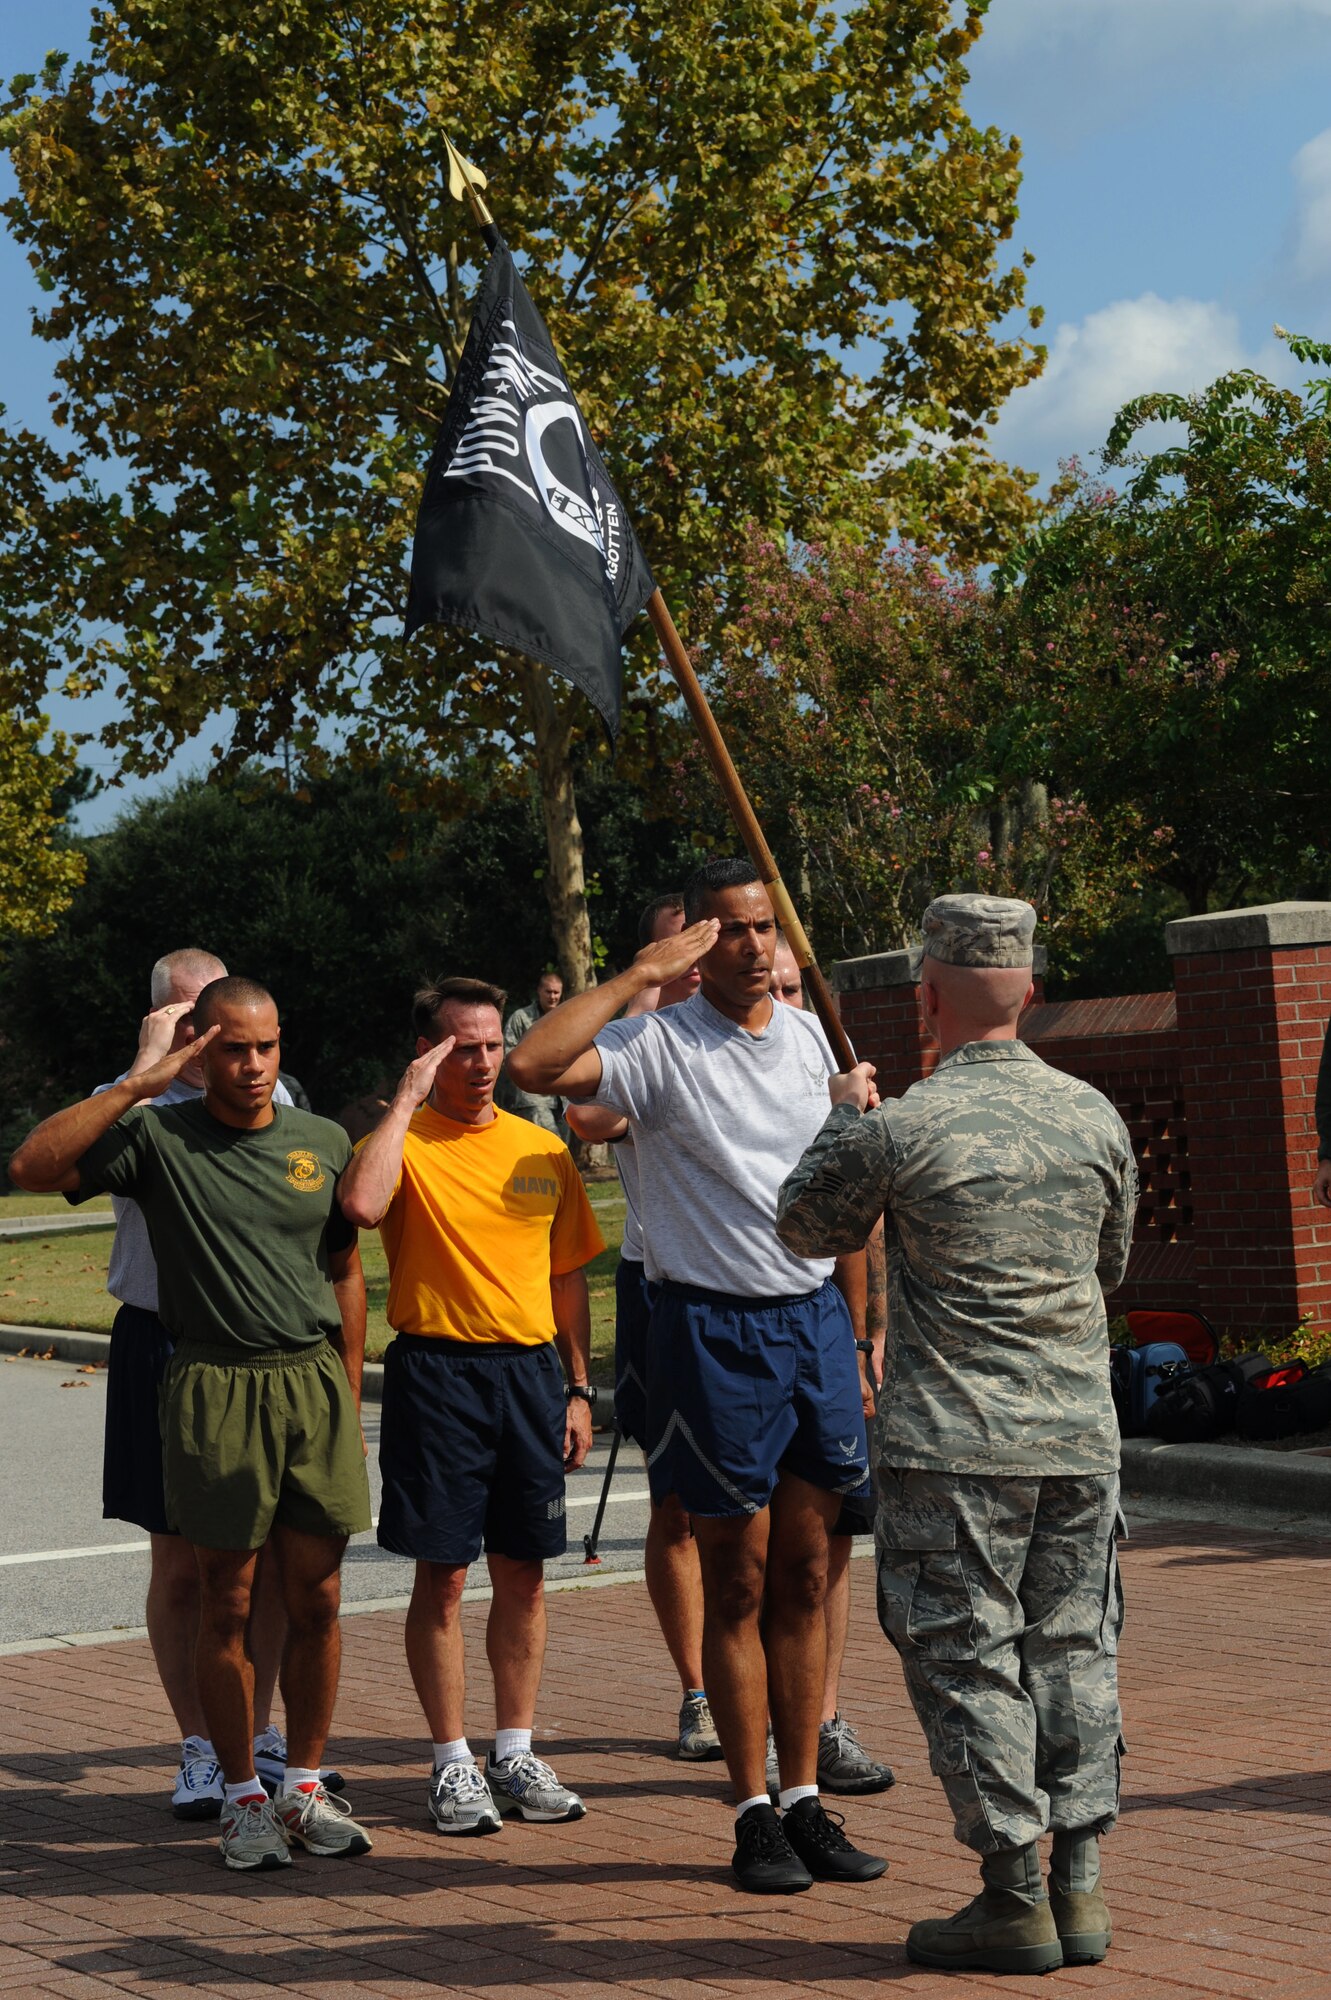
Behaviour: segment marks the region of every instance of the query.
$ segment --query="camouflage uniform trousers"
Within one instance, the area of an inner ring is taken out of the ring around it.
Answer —
[[[877,1526],[878,1610],[883,1629],[901,1656],[907,1686],[928,1743],[931,1769],[943,1782],[959,1841],[982,1854],[1025,1845],[1050,1828],[1109,1830],[1117,1819],[1122,1745],[1116,1658],[1124,1607],[1115,1548],[1119,1476],[993,1477],[882,1468]]]

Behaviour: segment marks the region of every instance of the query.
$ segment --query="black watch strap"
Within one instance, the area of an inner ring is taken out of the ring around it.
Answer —
[[[598,1398],[598,1392],[594,1385],[569,1384],[566,1388],[566,1400],[580,1399],[584,1401],[590,1406],[594,1407]]]
[[[855,1347],[861,1353],[867,1355],[872,1355],[873,1349],[873,1343],[869,1338],[855,1339]]]

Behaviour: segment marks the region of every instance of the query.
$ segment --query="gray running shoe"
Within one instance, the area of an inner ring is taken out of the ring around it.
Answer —
[[[226,1867],[237,1870],[267,1870],[289,1865],[291,1861],[288,1838],[270,1799],[256,1796],[229,1803],[224,1802],[221,1811],[221,1853]]]
[[[769,1726],[766,1744],[765,1778],[769,1797],[776,1802],[780,1788],[779,1766],[773,1734]]]
[[[186,1820],[214,1819],[220,1815],[224,1794],[221,1772],[213,1752],[196,1735],[184,1739],[181,1748],[181,1758],[172,1799],[172,1810],[176,1817]]]
[[[350,1817],[350,1804],[344,1799],[331,1799],[320,1783],[308,1791],[299,1790],[281,1793],[274,1803],[274,1810],[289,1840],[303,1846],[310,1854],[340,1858],[362,1855],[372,1849],[372,1841],[363,1828]]]
[[[817,1762],[817,1781],[821,1790],[840,1795],[861,1795],[885,1791],[895,1783],[894,1773],[891,1768],[870,1758],[860,1741],[854,1727],[838,1713],[820,1725]]]
[[[684,1761],[711,1761],[721,1758],[723,1753],[706,1695],[686,1696],[680,1707],[679,1716],[677,1756]]]
[[[576,1820],[586,1815],[586,1807],[577,1794],[560,1784],[553,1769],[527,1750],[499,1764],[488,1755],[484,1774],[496,1808],[501,1815],[517,1812],[525,1822],[560,1822]]]
[[[287,1741],[284,1733],[275,1724],[270,1724],[253,1740],[253,1755],[257,1776],[271,1796],[275,1796],[283,1787],[287,1758]],[[341,1793],[345,1786],[345,1777],[335,1769],[323,1768],[319,1774],[325,1790],[331,1794]]]
[[[429,1809],[437,1831],[447,1834],[480,1835],[501,1832],[502,1822],[484,1777],[472,1759],[448,1762],[433,1772],[429,1788]]]

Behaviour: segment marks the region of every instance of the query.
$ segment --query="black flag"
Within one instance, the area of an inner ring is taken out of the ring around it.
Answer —
[[[501,237],[486,267],[459,369],[437,437],[417,520],[406,622],[407,635],[431,621],[459,626],[541,662],[573,682],[594,703],[614,738],[621,713],[621,639],[655,587],[645,557],[592,439],[540,317]]]

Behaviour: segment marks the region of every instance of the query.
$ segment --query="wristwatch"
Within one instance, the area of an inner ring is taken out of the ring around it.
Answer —
[[[854,1343],[855,1347],[861,1354],[868,1355],[872,1355],[873,1351],[873,1342],[867,1338],[857,1338]]]
[[[580,1399],[584,1401],[590,1406],[594,1407],[598,1399],[598,1391],[594,1385],[570,1384],[565,1389],[566,1400]]]

